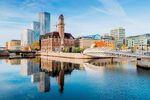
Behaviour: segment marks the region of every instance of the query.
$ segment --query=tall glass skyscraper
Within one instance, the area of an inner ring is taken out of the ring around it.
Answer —
[[[50,32],[50,13],[46,12],[42,12],[40,13],[39,14],[40,29],[40,35],[43,35],[49,32]]]
[[[40,22],[33,21],[32,25],[32,29],[34,33],[33,34],[33,42],[39,42],[40,38]]]

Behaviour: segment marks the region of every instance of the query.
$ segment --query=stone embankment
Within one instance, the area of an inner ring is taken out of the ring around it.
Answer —
[[[0,57],[7,56],[9,56],[9,52],[7,51],[0,51]]]
[[[41,54],[40,52],[41,56],[49,56],[56,57],[69,58],[73,58],[77,59],[75,58],[80,59],[92,59],[97,57],[89,56],[85,55],[81,53],[67,53],[55,52],[51,52],[47,53],[41,52]]]

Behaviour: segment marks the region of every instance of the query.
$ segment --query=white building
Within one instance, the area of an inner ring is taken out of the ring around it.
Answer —
[[[40,29],[40,35],[43,35],[49,32],[50,32],[50,13],[46,12],[42,12],[40,13],[39,14]]]
[[[150,34],[144,34],[142,35],[130,36],[126,38],[126,43],[128,48],[135,48],[143,50],[146,49],[144,50],[148,49],[148,48],[150,45]]]
[[[29,29],[24,30],[21,34],[21,46],[31,46],[33,42],[33,30]]]

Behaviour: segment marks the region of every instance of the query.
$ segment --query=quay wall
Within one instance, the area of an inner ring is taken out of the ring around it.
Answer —
[[[73,58],[77,59],[75,58],[80,59],[89,59],[96,58],[98,57],[88,56],[81,53],[66,53],[56,52],[52,52],[44,53],[46,52],[41,52],[40,55],[43,56],[47,56],[56,57],[69,58]]]

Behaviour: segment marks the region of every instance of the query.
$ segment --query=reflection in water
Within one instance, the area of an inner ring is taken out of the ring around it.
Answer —
[[[21,59],[6,59],[6,63],[13,65],[20,65],[21,61]]]
[[[40,75],[40,81],[38,83],[38,88],[39,92],[46,92],[50,91],[50,78],[48,74],[49,73],[41,72],[40,73],[39,77]]]
[[[106,70],[120,72],[129,72],[136,71],[136,67],[131,67],[133,66],[137,63],[136,62],[132,62],[128,59],[124,58],[126,59],[120,59],[116,58],[118,59],[112,58],[114,59],[108,58],[104,59],[94,59],[89,61],[88,63],[92,65],[88,65],[93,67],[91,68],[94,68],[95,65],[95,67],[99,68],[100,67],[104,67]],[[92,66],[93,64],[94,66]]]
[[[60,93],[63,93],[64,87],[64,83],[65,75],[70,74],[71,74],[71,72],[75,69],[79,70],[80,69],[80,65],[78,64],[76,64],[65,62],[56,61],[51,59],[45,58],[37,58],[33,59],[21,59],[21,63],[20,74],[23,76],[29,76],[30,74],[31,78],[31,82],[34,83],[38,83],[38,91],[41,92],[49,92],[50,90],[50,76],[53,77],[55,77],[57,81],[58,85],[58,90],[59,88]]]
[[[20,71],[21,75],[28,76],[26,75],[31,75],[35,73],[38,73],[40,70],[39,62],[35,62],[31,59],[22,59],[21,62],[21,70]]]
[[[108,59],[95,59],[88,62],[84,62],[77,60],[57,58],[54,59],[49,57],[44,58],[28,59],[13,59],[7,60],[7,63],[13,64],[20,61],[20,72],[21,76],[17,74],[19,68],[17,65],[16,69],[12,68],[6,64],[2,64],[1,69],[1,86],[0,90],[2,94],[0,97],[1,100],[5,95],[5,99],[15,98],[17,95],[18,100],[27,99],[47,99],[51,98],[56,99],[61,99],[65,100],[69,98],[77,100],[82,98],[83,99],[90,99],[99,100],[99,96],[103,99],[113,99],[118,98],[125,99],[123,98],[132,99],[139,99],[147,97],[149,98],[149,94],[150,90],[149,84],[150,80],[149,75],[150,75],[149,71],[136,68],[136,62],[128,62],[124,60],[119,61],[115,59]],[[31,78],[31,84],[28,84],[28,78]],[[36,92],[51,92],[52,93],[38,93]],[[36,84],[34,85],[37,89],[34,88],[32,84]],[[64,93],[60,96],[59,93]],[[66,77],[67,74],[70,77]],[[68,86],[65,86],[65,82],[66,84]]]
[[[94,60],[91,60],[87,63],[97,66],[106,66],[112,64],[112,59],[92,59]]]
[[[137,66],[137,74],[142,75],[150,75],[150,70],[139,68]]]
[[[58,84],[60,93],[62,93],[64,89],[64,70],[60,70],[59,75],[57,77]]]

